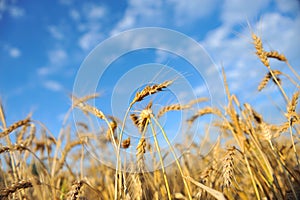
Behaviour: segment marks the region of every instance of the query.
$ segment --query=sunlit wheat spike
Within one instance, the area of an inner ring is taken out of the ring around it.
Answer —
[[[23,143],[24,143],[25,146],[27,146],[31,145],[34,138],[35,138],[36,131],[36,127],[32,122],[30,125],[31,130],[30,128],[29,136],[25,139]]]
[[[22,180],[21,180],[17,182],[12,184],[8,187],[0,189],[0,199],[4,199],[8,197],[11,193],[12,194],[21,189],[24,189],[33,187],[35,181],[36,184],[40,184],[40,182],[38,181]]]
[[[165,88],[166,88],[174,82],[171,79],[160,84],[156,84],[151,86],[147,85],[142,91],[136,93],[134,98],[132,102],[130,103],[131,107],[134,103],[141,101],[146,97],[150,95],[154,94],[161,91]]]
[[[256,50],[256,54],[261,61],[265,66],[269,68],[270,66],[269,61],[267,55],[268,54],[264,51],[262,42],[261,40],[256,34],[252,33],[252,37],[254,45]]]
[[[90,113],[94,115],[100,119],[105,119],[105,116],[102,111],[101,111],[95,107],[91,106],[87,104],[85,104],[81,103],[76,106],[81,109],[83,111],[87,113]]]
[[[300,93],[300,91],[296,91],[293,95],[291,100],[288,104],[287,109],[288,114],[294,113],[296,110],[297,105]]]
[[[141,133],[142,132],[143,132],[145,128],[148,124],[150,118],[152,114],[152,112],[151,108],[147,108],[147,109],[142,110],[139,116],[138,126]]]
[[[130,138],[126,138],[128,139],[123,140],[121,144],[121,147],[125,149],[129,148],[131,142]]]
[[[94,93],[94,94],[87,95],[83,97],[79,98],[73,95],[70,95],[72,100],[72,108],[79,106],[77,105],[83,103],[84,103],[89,100],[92,99],[99,97],[99,94],[98,93]]]
[[[26,125],[31,121],[30,118],[31,117],[28,117],[23,120],[19,120],[21,121],[16,122],[10,126],[1,133],[0,134],[0,138],[4,137],[11,133],[12,132],[16,129],[22,126]]]
[[[72,185],[72,187],[68,194],[68,198],[66,199],[71,200],[75,200],[79,199],[79,196],[80,190],[84,183],[84,181],[80,180],[76,180]]]
[[[205,107],[205,108],[198,110],[195,115],[194,115],[190,118],[187,120],[188,124],[190,124],[191,125],[197,118],[207,114],[214,114],[220,117],[222,116],[222,114],[220,110],[216,108],[209,107]]]
[[[192,106],[195,104],[208,101],[209,99],[210,98],[202,97],[200,98],[194,99],[190,101],[187,105]]]
[[[109,122],[109,126],[106,132],[106,137],[109,141],[113,141],[112,138],[113,136],[116,140],[117,138],[115,136],[115,132],[117,127],[117,123],[115,119],[111,117],[111,121]]]
[[[287,61],[286,56],[285,58],[284,54],[280,54],[279,52],[275,51],[269,51],[271,52],[266,52],[266,56],[269,58],[273,58],[276,59],[280,61]]]
[[[260,83],[258,87],[258,91],[260,91],[265,88],[270,79],[272,79],[275,84],[277,84],[275,80],[273,78],[271,73],[269,72],[268,72]],[[272,71],[276,78],[279,84],[281,83],[281,81],[278,76],[279,75],[283,74],[282,73],[281,71],[277,70],[272,70]]]
[[[6,146],[2,146],[1,144],[0,149],[0,154],[7,152],[18,151],[28,150],[27,149],[27,147],[25,145],[21,144],[14,144],[16,145]]]
[[[130,117],[136,127],[138,127],[138,119],[139,119],[137,115],[133,113],[129,115],[131,116]]]
[[[267,73],[264,77],[260,83],[258,87],[258,91],[260,91],[265,88],[267,84],[271,78],[272,77],[270,73]]]
[[[149,121],[149,120],[153,113],[151,108],[152,106],[152,101],[150,101],[146,107],[138,114],[140,115],[132,114],[130,116],[133,122],[138,128],[141,133],[143,132]]]
[[[139,171],[143,171],[144,169],[144,162],[145,158],[144,155],[146,151],[146,141],[144,137],[141,137],[138,144],[136,148],[137,152],[136,153],[137,163],[138,169]]]
[[[250,104],[246,103],[244,105],[245,109],[247,109],[252,115],[255,121],[259,124],[263,122],[263,118],[261,114],[260,114],[252,108]]]
[[[228,149],[227,150],[226,154],[223,161],[223,181],[224,187],[230,187],[232,182],[233,176],[233,172],[234,164],[233,159],[234,161],[235,150],[236,150],[234,146],[232,148]]]
[[[264,140],[269,141],[271,140],[273,136],[272,134],[270,125],[266,124],[268,123],[262,122],[260,125],[261,130],[261,134],[259,134],[259,137]]]
[[[159,118],[165,114],[167,112],[171,111],[182,110],[190,108],[190,105],[182,105],[178,104],[174,104],[172,105],[164,106],[164,107],[160,109],[157,115],[158,119]]]
[[[298,113],[296,113],[296,110],[297,106],[300,93],[300,91],[296,91],[293,95],[291,101],[290,100],[287,106],[287,110],[286,117],[288,118],[289,124],[289,125],[293,126],[292,125],[296,123],[300,120],[300,117]]]

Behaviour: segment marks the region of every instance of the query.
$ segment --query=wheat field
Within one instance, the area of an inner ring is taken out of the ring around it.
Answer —
[[[228,104],[221,109],[214,107],[203,107],[197,110],[183,122],[191,126],[202,119],[204,115],[212,115],[216,117],[212,125],[219,134],[217,140],[211,140],[208,131],[199,143],[192,143],[187,154],[184,150],[184,144],[172,144],[159,120],[163,116],[169,112],[184,112],[209,99],[205,97],[193,100],[185,104],[171,104],[161,108],[157,113],[151,108],[154,102],[150,101],[138,112],[132,112],[136,103],[145,101],[151,96],[161,93],[177,80],[170,80],[157,84],[147,86],[136,93],[127,110],[125,118],[121,120],[104,113],[100,109],[89,104],[88,100],[99,97],[97,93],[82,97],[71,96],[70,100],[72,104],[70,111],[76,110],[83,113],[87,118],[94,117],[103,122],[103,128],[100,135],[92,131],[88,123],[77,122],[78,129],[73,129],[67,125],[62,128],[58,136],[54,136],[48,132],[46,126],[32,118],[30,114],[25,118],[12,124],[6,124],[5,108],[0,104],[0,136],[1,140],[0,153],[1,164],[0,171],[0,199],[68,199],[72,200],[81,199],[121,199],[125,200],[134,199],[142,200],[151,199],[292,199],[300,199],[300,167],[299,160],[300,118],[298,102],[300,91],[299,86],[300,76],[289,63],[286,57],[277,51],[265,51],[260,37],[252,33],[254,48],[257,57],[261,62],[266,69],[266,74],[261,75],[262,80],[257,87],[258,92],[263,91],[268,84],[272,84],[279,89],[278,95],[283,98],[286,104],[282,114],[285,118],[285,122],[281,124],[272,124],[266,121],[261,113],[248,103],[239,101],[239,97],[231,93],[226,78],[226,71],[222,73]],[[92,143],[94,148],[109,153],[114,152],[116,157],[116,167],[110,167],[98,161],[87,153],[86,147]],[[124,138],[124,128],[128,122],[128,117],[140,133],[137,145],[132,143],[130,137]],[[161,150],[160,141],[157,137],[158,129],[161,133],[164,141],[167,145],[169,150],[168,154],[174,158],[174,162],[166,167],[165,156]],[[279,69],[273,69],[270,63],[271,58],[285,63],[292,76],[285,75]],[[136,151],[131,162],[124,165],[122,161],[123,155],[120,151],[125,151],[130,147]],[[294,92],[292,96],[288,96],[282,86],[284,75],[290,77],[284,81],[290,81],[294,86]],[[156,152],[158,161],[152,171],[146,170],[149,163],[153,164],[145,154]],[[145,136],[148,130],[152,135],[152,141]],[[178,154],[182,155],[176,160]]]

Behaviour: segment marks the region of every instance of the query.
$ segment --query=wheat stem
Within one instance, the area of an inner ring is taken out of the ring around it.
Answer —
[[[176,154],[174,149],[167,136],[163,128],[155,117],[153,115],[152,120],[153,118],[155,122],[158,126],[162,133],[165,140],[170,148],[171,153],[172,153],[178,168],[182,177],[185,188],[187,193],[190,200],[192,200],[192,198],[189,187],[184,177],[184,176],[181,166],[179,162]]]
[[[164,165],[162,156],[160,150],[159,144],[157,138],[156,133],[155,131],[152,123],[150,119],[150,125],[153,135],[155,144],[159,157],[162,169],[164,179],[167,191],[168,197],[168,199],[172,200],[171,195],[169,185],[166,174]]]

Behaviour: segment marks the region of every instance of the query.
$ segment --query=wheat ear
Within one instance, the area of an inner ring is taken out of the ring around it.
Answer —
[[[0,134],[0,138],[7,136],[9,134],[16,129],[22,126],[26,125],[30,122],[30,118],[28,118],[30,117],[26,118],[23,120],[19,120],[21,121],[16,122],[10,126],[2,132]]]
[[[79,194],[80,190],[84,183],[84,181],[80,180],[76,180],[72,185],[72,187],[69,193],[68,192],[69,197],[68,200],[77,200],[79,198]]]
[[[269,51],[271,52],[266,52],[266,55],[268,58],[272,58],[276,59],[280,61],[285,61],[283,62],[287,61],[286,57],[282,54],[278,53],[280,52],[274,51]]]
[[[223,176],[224,182],[223,180],[224,187],[230,187],[232,183],[232,181],[234,174],[233,175],[234,169],[234,157],[236,148],[234,146],[231,148],[227,149],[226,155],[225,155],[223,163]]]
[[[272,77],[272,74],[269,72],[268,72],[260,83],[258,87],[258,91],[260,91],[265,88],[265,87],[271,78],[272,78],[273,82],[276,84],[276,82]],[[281,84],[281,82],[279,78],[278,79],[278,75],[281,75],[282,74],[281,71],[277,70],[272,70],[272,71],[276,78],[279,84]]]
[[[160,84],[157,84],[150,86],[149,85],[145,87],[142,91],[136,93],[134,98],[132,102],[130,103],[130,107],[135,103],[141,101],[146,97],[150,95],[154,94],[161,91],[165,88],[166,88],[174,82],[171,79]]]
[[[269,68],[270,66],[269,61],[267,55],[268,54],[264,51],[262,42],[261,40],[256,34],[252,33],[252,37],[254,45],[256,50],[256,54],[261,61],[265,66]]]
[[[165,106],[161,109],[160,109],[157,115],[157,118],[159,118],[165,114],[166,113],[170,111],[175,111],[182,110],[190,108],[190,107],[191,106],[187,105],[174,104],[172,105]]]
[[[33,183],[32,182],[34,181],[26,180],[21,180],[19,181],[15,183],[14,183],[8,187],[0,189],[0,199],[3,199],[7,197],[11,194],[12,194],[21,189],[24,189],[33,187]],[[35,180],[36,184],[40,184],[40,182]]]

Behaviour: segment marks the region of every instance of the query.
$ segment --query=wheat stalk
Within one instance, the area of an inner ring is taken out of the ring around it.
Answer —
[[[58,165],[56,171],[56,173],[58,173],[65,163],[67,155],[72,148],[78,145],[81,145],[85,142],[81,140],[76,140],[68,143],[67,143],[62,153],[62,155],[60,159],[59,160]]]

